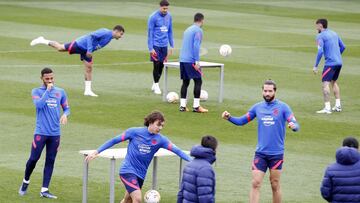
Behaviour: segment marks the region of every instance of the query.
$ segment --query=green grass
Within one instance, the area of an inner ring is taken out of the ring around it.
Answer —
[[[203,46],[208,52],[201,60],[225,63],[225,84],[224,101],[221,105],[217,101],[219,71],[214,69],[205,70],[203,86],[209,93],[209,101],[201,103],[211,111],[207,114],[179,113],[177,104],[162,103],[160,96],[155,95],[149,90],[152,83],[152,65],[148,61],[146,30],[147,17],[157,8],[157,2],[146,0],[140,1],[0,1],[0,113],[1,133],[0,152],[0,202],[48,202],[37,196],[41,186],[44,155],[40,159],[31,179],[29,193],[24,197],[19,197],[17,191],[22,179],[26,162],[29,155],[35,120],[35,112],[30,95],[31,89],[40,85],[39,72],[46,65],[53,67],[56,78],[56,84],[67,91],[71,108],[69,123],[62,128],[61,149],[58,155],[50,190],[60,197],[57,202],[81,202],[82,158],[77,151],[84,149],[94,149],[108,139],[133,126],[141,126],[143,117],[152,110],[161,110],[166,115],[166,126],[162,132],[184,150],[189,150],[193,145],[198,144],[202,135],[209,134],[215,135],[220,141],[215,168],[217,179],[216,202],[248,202],[251,179],[251,163],[257,139],[256,121],[242,127],[234,126],[220,118],[221,111],[228,110],[234,115],[243,115],[255,102],[262,101],[260,85],[265,79],[272,78],[278,82],[277,97],[291,106],[301,126],[300,133],[287,132],[284,170],[282,177],[283,202],[324,202],[320,196],[319,189],[325,167],[334,160],[334,152],[346,135],[353,135],[359,137],[358,128],[360,121],[359,67],[360,41],[358,37],[360,33],[360,3],[356,1],[259,1],[212,0],[206,1],[172,0],[170,10],[174,18],[175,52],[170,60],[177,60],[183,31],[190,24],[194,13],[199,11],[205,13],[204,37]],[[320,76],[311,74],[316,52],[314,21],[321,17],[328,17],[330,28],[338,32],[347,46],[344,56],[344,64],[339,81],[342,95],[343,112],[330,115],[316,115],[315,111],[323,107]],[[62,42],[68,42],[81,35],[101,27],[111,28],[116,24],[124,24],[126,31],[123,39],[111,42],[107,47],[95,53],[93,88],[100,98],[83,97],[83,68],[77,55],[70,56],[66,53],[58,53],[45,46],[29,47],[30,40],[40,35]],[[89,202],[108,202],[109,160],[98,159],[90,163]],[[159,163],[159,189],[163,202],[174,202],[177,194],[178,158],[160,158]],[[169,90],[179,92],[181,83],[178,71],[172,68],[169,72]],[[267,176],[261,191],[261,202],[271,202],[271,190]],[[219,57],[218,47],[224,43],[232,45],[233,54],[228,58]],[[116,202],[123,198],[124,188],[117,178],[116,183]],[[151,187],[151,166],[144,187],[144,192]],[[325,4],[317,9],[314,4]],[[127,147],[125,142],[117,147]],[[192,97],[190,93],[190,106]]]

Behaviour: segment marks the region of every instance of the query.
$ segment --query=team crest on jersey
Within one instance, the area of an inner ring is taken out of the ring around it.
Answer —
[[[273,112],[274,116],[278,116],[279,110],[277,108],[273,110]]]
[[[60,98],[61,96],[61,95],[58,91],[56,94],[55,92],[55,97]]]
[[[156,145],[157,144],[157,140],[156,139],[152,139],[151,141],[152,145]]]

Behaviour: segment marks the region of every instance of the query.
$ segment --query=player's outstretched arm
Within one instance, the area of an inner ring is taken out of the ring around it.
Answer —
[[[191,161],[193,159],[190,156],[185,153],[179,148],[175,145],[169,140],[167,138],[163,138],[165,139],[163,143],[164,143],[162,147],[163,148],[168,150],[171,151],[177,155],[181,158],[187,161]]]
[[[222,114],[222,118],[224,118],[224,119],[229,121],[234,124],[237,125],[241,126],[246,124],[248,123],[255,118],[255,114],[254,114],[250,112],[249,112],[246,114],[240,117],[232,117],[230,113],[226,111],[225,110]]]

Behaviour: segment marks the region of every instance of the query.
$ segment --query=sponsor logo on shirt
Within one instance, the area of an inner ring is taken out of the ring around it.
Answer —
[[[164,25],[160,27],[160,31],[163,32],[168,32],[168,30],[167,26]]]
[[[53,98],[50,98],[46,100],[46,103],[49,108],[56,108],[57,106],[57,100]]]
[[[149,145],[143,144],[139,144],[138,147],[140,153],[143,154],[149,154],[151,151],[151,146]]]
[[[264,125],[267,126],[271,126],[275,124],[274,118],[271,116],[268,115],[261,118],[261,119]]]

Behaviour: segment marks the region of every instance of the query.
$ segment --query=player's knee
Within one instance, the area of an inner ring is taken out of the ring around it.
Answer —
[[[272,179],[270,180],[272,191],[279,191],[280,189],[280,181],[277,179]]]
[[[261,186],[261,181],[256,179],[253,179],[252,182],[252,187],[255,189],[259,189]]]

